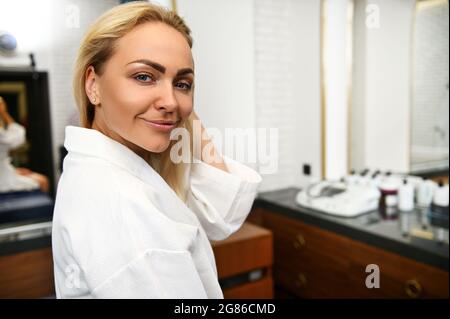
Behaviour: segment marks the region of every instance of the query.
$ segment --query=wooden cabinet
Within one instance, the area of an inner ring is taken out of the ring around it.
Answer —
[[[225,240],[221,241],[212,242],[218,273],[219,281],[232,280],[239,277],[244,278],[241,283],[223,289],[224,298],[273,298],[273,282],[272,275],[273,253],[273,240],[271,232],[255,225],[244,223],[242,227],[235,233]],[[262,275],[255,280],[246,280],[251,272],[256,270]]]
[[[51,248],[44,248],[12,255],[0,256],[0,298],[39,298],[52,297],[55,293],[54,289],[53,264]]]
[[[259,208],[251,213],[249,220],[257,223],[272,231],[274,239],[274,283],[298,297],[307,298],[449,298],[448,272],[415,261],[399,255],[299,221],[288,217]],[[367,288],[366,279],[371,273],[366,273],[366,267],[372,264],[378,265],[380,274],[380,288]]]

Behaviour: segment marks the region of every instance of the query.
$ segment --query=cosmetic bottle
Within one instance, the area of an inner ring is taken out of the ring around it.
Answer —
[[[398,200],[398,191],[399,185],[398,181],[394,178],[392,176],[388,175],[381,183],[379,187],[380,193],[381,193],[379,205],[379,210],[383,218],[390,219],[394,218],[397,212]]]
[[[437,188],[435,189],[432,202],[430,207],[429,212],[430,223],[435,226],[436,236],[438,243],[443,244],[445,236],[444,235],[446,229],[448,232],[449,224],[449,185],[444,185],[443,181],[440,181]]]
[[[398,194],[398,207],[401,212],[406,212],[413,211],[414,209],[414,187],[410,182],[409,184],[407,179],[403,179],[403,184],[399,187]]]
[[[417,198],[417,205],[422,208],[428,208],[432,202],[433,200],[433,196],[434,192],[437,187],[436,183],[426,178],[424,178],[424,180],[418,185]]]

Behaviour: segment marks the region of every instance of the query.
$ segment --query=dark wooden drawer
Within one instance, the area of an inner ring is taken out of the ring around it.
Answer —
[[[12,255],[8,255],[0,257],[0,298],[35,298],[52,297],[55,293],[54,289],[53,266],[52,252],[50,247]]]
[[[448,272],[429,266],[390,252],[362,243],[341,235],[312,226],[282,215],[259,209],[259,217],[264,227],[272,230],[274,239],[274,276],[275,282],[299,297],[312,298],[407,298],[411,297],[434,298],[448,298]],[[379,265],[380,273],[380,288],[370,289],[366,287],[366,267],[369,263]]]
[[[271,267],[273,263],[273,245],[272,233],[268,230],[262,228],[245,222],[242,227],[235,233],[225,240],[221,241],[213,241],[211,242],[215,256],[218,274],[219,278],[226,278],[260,268]]]
[[[250,272],[256,270],[261,271],[261,277],[255,281],[248,281],[244,283],[223,289],[224,298],[273,298],[273,279],[272,275],[273,255],[273,241],[272,232],[268,230],[249,223],[244,223],[242,227],[235,233],[223,241],[215,241],[211,242],[215,257],[219,279],[227,279],[248,274]]]

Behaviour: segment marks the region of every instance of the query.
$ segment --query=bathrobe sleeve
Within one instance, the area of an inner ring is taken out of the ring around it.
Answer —
[[[20,125],[16,123],[12,123],[8,125],[6,129],[1,132],[0,133],[0,145],[5,145],[9,147],[10,148],[15,148],[19,146],[25,142],[25,129]]]
[[[187,205],[197,216],[209,239],[212,240],[221,240],[226,238],[240,228],[249,213],[257,193],[257,189],[261,181],[261,176],[254,170],[242,164],[227,157],[223,157],[229,173],[202,162],[192,164],[190,172],[189,183],[189,187],[186,200]]]

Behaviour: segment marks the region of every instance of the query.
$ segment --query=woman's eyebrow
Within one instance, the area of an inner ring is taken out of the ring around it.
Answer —
[[[139,59],[128,63],[127,65],[130,64],[135,63],[139,63],[147,65],[155,69],[161,73],[164,74],[166,70],[166,67],[156,62],[146,59]],[[190,68],[185,68],[178,70],[176,76],[182,76],[188,74],[194,74],[194,71]]]

